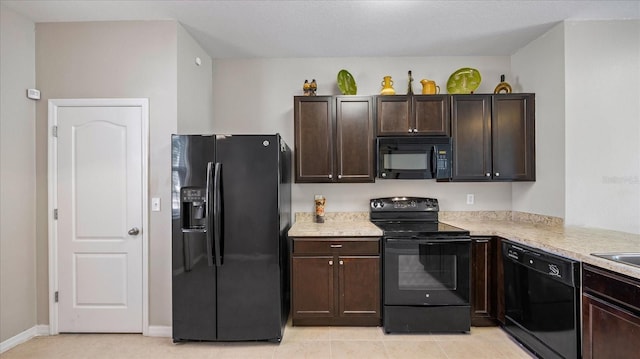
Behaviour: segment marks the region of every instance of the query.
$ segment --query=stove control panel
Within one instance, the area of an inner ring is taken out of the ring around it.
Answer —
[[[395,212],[408,211],[432,211],[437,212],[439,208],[437,199],[432,198],[414,197],[388,197],[384,198],[370,199],[370,209],[372,212],[381,211]]]

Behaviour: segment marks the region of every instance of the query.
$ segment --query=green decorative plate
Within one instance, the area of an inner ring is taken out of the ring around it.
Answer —
[[[357,91],[357,87],[354,79],[352,75],[348,71],[344,69],[338,72],[337,79],[337,83],[339,89],[343,95],[356,95]]]
[[[469,94],[477,89],[481,82],[481,76],[478,70],[471,68],[460,68],[451,75],[448,80],[447,85],[447,90],[449,94]]]

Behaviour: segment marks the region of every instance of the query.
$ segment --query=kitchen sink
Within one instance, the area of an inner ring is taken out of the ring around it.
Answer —
[[[603,258],[621,263],[627,264],[635,266],[640,267],[640,253],[592,253],[592,255]]]

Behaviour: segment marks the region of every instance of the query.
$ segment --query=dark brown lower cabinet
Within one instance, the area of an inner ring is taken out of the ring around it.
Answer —
[[[472,237],[471,282],[471,326],[493,326],[497,325],[496,319],[497,311],[497,265],[498,259],[496,255],[496,247],[497,238],[487,237]]]
[[[591,358],[638,358],[640,354],[640,280],[584,264],[583,268],[582,323],[582,357],[586,359]]]
[[[291,275],[292,281],[292,325],[338,325],[377,326],[381,325],[380,238],[319,238],[293,238],[292,263]]]

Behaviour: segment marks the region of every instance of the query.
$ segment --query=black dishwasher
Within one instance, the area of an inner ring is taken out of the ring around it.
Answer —
[[[505,320],[504,329],[517,340],[539,357],[547,359],[552,358],[580,358],[580,333],[579,298],[580,294],[579,273],[579,262],[564,258],[513,242],[504,240],[502,244],[504,270]]]

